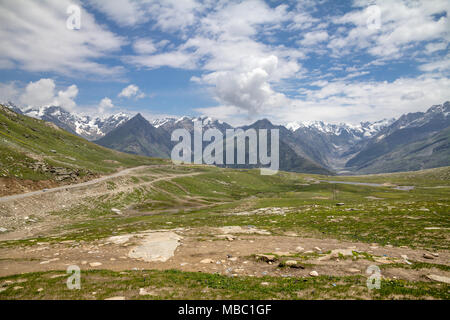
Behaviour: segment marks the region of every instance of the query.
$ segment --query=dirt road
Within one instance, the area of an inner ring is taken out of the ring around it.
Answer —
[[[138,167],[130,168],[122,170],[111,175],[101,177],[96,179],[81,183],[52,188],[50,189],[45,189],[26,193],[13,195],[10,196],[0,197],[0,202],[7,202],[13,200],[17,200],[25,198],[44,193],[50,193],[58,191],[77,188],[91,185],[107,180],[117,177],[129,174],[131,172],[142,169],[148,168],[153,166],[140,166]]]

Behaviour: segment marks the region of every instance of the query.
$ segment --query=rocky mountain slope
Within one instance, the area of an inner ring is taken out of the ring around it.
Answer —
[[[20,111],[25,115],[35,118],[51,122],[55,124],[59,127],[71,133],[76,134],[90,141],[99,139],[130,119],[130,115],[123,113],[119,113],[106,117],[98,117],[84,116],[69,112],[62,108],[57,106],[43,106],[38,108],[24,108]],[[13,111],[17,111],[18,107]]]
[[[440,105],[434,105],[425,112],[408,113],[402,116],[396,121],[379,132],[370,139],[360,152],[346,163],[346,167],[352,171],[365,172],[370,173],[400,171],[403,170],[414,170],[439,166],[450,165],[450,159],[448,152],[448,129],[450,126],[450,101]]]
[[[100,174],[113,172],[120,168],[152,163],[159,161],[143,157],[131,155],[108,149],[87,141],[60,128],[52,123],[19,114],[0,104],[0,195],[11,194],[63,184],[68,184],[90,179]]]

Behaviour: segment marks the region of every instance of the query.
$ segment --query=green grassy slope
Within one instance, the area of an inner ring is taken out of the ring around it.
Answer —
[[[14,113],[0,104],[0,177],[23,180],[27,179],[36,181],[43,180],[51,180],[57,178],[53,168],[70,173],[76,172],[78,177],[89,175],[111,173],[122,167],[131,167],[145,164],[160,163],[164,161],[162,160],[126,154],[104,148],[65,131],[50,123]]]

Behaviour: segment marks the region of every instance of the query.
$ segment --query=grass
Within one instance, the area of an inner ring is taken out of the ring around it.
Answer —
[[[137,186],[126,192],[87,198],[84,202],[74,207],[52,213],[58,216],[67,218],[70,222],[59,227],[55,232],[64,233],[64,239],[97,239],[117,234],[152,229],[162,229],[182,227],[216,227],[236,225],[241,226],[253,225],[279,235],[289,231],[308,236],[334,238],[356,241],[431,249],[448,249],[448,230],[450,223],[448,192],[441,188],[430,188],[408,191],[401,191],[386,187],[336,185],[338,200],[332,200],[333,190],[328,183],[304,185],[306,175],[281,173],[270,177],[260,176],[258,170],[241,170],[221,169],[213,167],[176,166],[172,167],[146,169],[135,176],[141,180],[153,181],[157,173],[166,175],[198,172],[199,175],[155,182],[152,186]],[[230,215],[230,213],[269,207],[290,207],[289,212],[281,215]],[[112,212],[112,208],[134,211],[133,215],[118,216]],[[115,181],[107,181],[107,188],[112,191],[117,187]],[[18,242],[2,242],[0,246],[14,245]],[[367,196],[374,196],[381,200],[368,200]],[[336,201],[344,202],[344,206],[336,207]],[[442,229],[424,229],[437,226]],[[136,182],[130,181],[131,186]]]
[[[129,299],[302,299],[418,299],[432,298],[449,300],[450,296],[448,285],[429,282],[411,282],[399,280],[382,280],[380,289],[369,290],[366,286],[366,278],[361,276],[334,277],[328,276],[322,276],[314,278],[285,278],[265,276],[260,278],[250,277],[229,277],[221,275],[178,271],[174,270],[163,271],[149,270],[118,272],[100,270],[98,271],[81,271],[81,290],[69,290],[66,285],[68,274],[54,271],[48,272],[30,273],[0,278],[0,286],[6,290],[0,292],[0,299],[104,299],[115,296],[123,296]],[[141,287],[152,295],[142,296],[138,293]],[[14,290],[18,286],[23,288]]]

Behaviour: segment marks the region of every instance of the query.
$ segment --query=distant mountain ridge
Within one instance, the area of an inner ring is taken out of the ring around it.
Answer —
[[[275,125],[265,118],[250,125],[239,127],[243,129],[253,128],[280,129],[280,145],[284,159],[281,170],[296,171],[308,167],[309,172],[328,173],[334,171],[338,173],[371,173],[399,171],[403,166],[412,170],[431,167],[429,165],[450,165],[450,157],[446,157],[448,136],[443,133],[450,125],[449,112],[450,102],[433,106],[425,112],[408,113],[396,119],[385,119],[373,122],[361,122],[358,126],[344,123],[332,124],[321,121],[292,122],[285,126]],[[195,121],[202,121],[204,130],[211,128],[217,129],[225,135],[225,130],[235,128],[228,123],[209,117],[187,117],[158,119],[149,121],[139,114],[133,117],[122,113],[105,118],[96,118],[72,114],[59,107],[48,107],[20,109],[12,104],[8,104],[9,108],[37,118],[49,121],[68,131],[104,146],[125,152],[156,157],[169,157],[174,144],[170,139],[171,133],[176,129],[184,128],[192,133]],[[424,155],[425,150],[431,158],[425,164]],[[400,158],[408,159],[409,163],[402,162]],[[419,145],[423,147],[422,151],[418,152]],[[409,155],[404,154],[404,150],[409,150]]]
[[[6,106],[18,113],[38,119],[51,122],[55,124],[59,127],[69,132],[80,136],[90,141],[97,140],[127,121],[131,118],[131,115],[122,112],[106,117],[93,117],[86,115],[79,115],[68,111],[58,106],[51,106],[31,107],[19,108],[11,103],[7,103]]]
[[[397,164],[399,159],[404,159],[403,163],[403,167],[407,166],[416,170],[423,168],[429,168],[430,163],[438,162],[447,165],[450,163],[449,140],[448,134],[444,134],[450,126],[450,101],[443,104],[433,106],[425,112],[410,113],[403,115],[396,121],[379,132],[369,140],[361,150],[351,159],[346,163],[346,167],[352,171],[372,173],[399,171],[401,166]],[[419,152],[414,159],[414,163],[411,163],[412,159],[407,163],[404,152],[411,148],[410,153]],[[437,150],[432,149],[427,149],[426,145],[435,145],[439,142],[440,146]],[[424,144],[421,154],[417,148],[420,142]],[[381,168],[378,163],[382,160],[384,164]],[[427,150],[426,158],[424,153]]]

